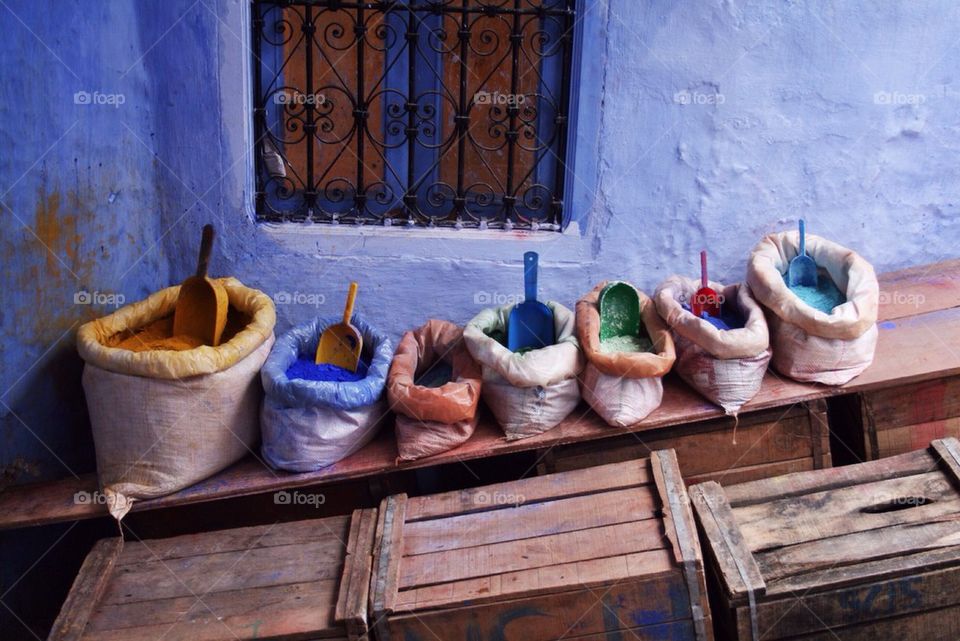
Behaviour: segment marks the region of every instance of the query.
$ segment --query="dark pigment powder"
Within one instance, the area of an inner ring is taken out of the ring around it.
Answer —
[[[360,358],[356,372],[351,372],[346,369],[330,364],[316,364],[313,357],[301,356],[286,370],[287,379],[299,379],[315,381],[342,382],[353,382],[361,380],[366,377],[369,364],[363,357]]]

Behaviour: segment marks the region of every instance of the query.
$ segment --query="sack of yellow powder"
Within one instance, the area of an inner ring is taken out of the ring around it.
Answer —
[[[701,286],[700,281],[672,275],[657,288],[655,296],[657,310],[671,330],[676,347],[677,359],[674,369],[684,381],[712,402],[722,407],[727,415],[736,415],[744,404],[755,396],[760,388],[771,357],[768,328],[762,309],[752,296],[746,284],[723,285],[715,282],[709,283],[710,288],[718,293],[722,305],[721,328],[707,320],[693,315],[688,306]]]
[[[580,382],[583,398],[609,425],[620,427],[633,425],[647,416],[661,404],[663,393],[662,378],[671,368],[675,359],[675,348],[669,332],[658,315],[653,300],[638,290],[641,331],[637,341],[643,341],[645,349],[622,351],[604,346],[600,339],[600,321],[599,298],[608,283],[603,281],[577,302],[576,311],[577,334],[587,360]]]
[[[857,253],[838,244],[814,235],[806,234],[806,252],[817,264],[821,288],[833,284],[843,300],[829,311],[815,309],[787,286],[784,277],[791,259],[798,255],[799,235],[796,231],[769,234],[752,251],[748,265],[747,281],[755,298],[766,308],[773,352],[772,365],[780,373],[800,381],[837,385],[846,383],[861,373],[872,363],[878,336],[877,322],[879,299],[879,286],[873,267]]]
[[[229,277],[220,281],[228,293],[229,307],[228,322],[220,346],[193,346],[169,335],[179,287],[170,287],[80,327],[77,337],[78,350],[85,363],[82,379],[94,437],[99,479],[111,513],[120,520],[137,500],[162,496],[188,487],[216,473],[253,451],[259,437],[258,409],[262,392],[258,373],[274,341],[275,310],[270,297]]]
[[[466,325],[463,336],[469,352],[481,368],[483,377],[481,395],[503,430],[508,440],[524,438],[544,432],[556,426],[576,408],[580,400],[577,378],[583,367],[583,358],[575,333],[574,313],[557,302],[549,301],[545,305],[550,308],[554,315],[555,344],[521,353],[511,351],[506,345],[511,305],[483,310]]]

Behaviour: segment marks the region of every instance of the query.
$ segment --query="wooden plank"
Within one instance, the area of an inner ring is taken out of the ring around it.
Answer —
[[[652,519],[515,541],[510,541],[454,550],[450,550],[404,558],[400,568],[399,587],[404,588],[435,583],[442,583],[507,572],[657,549],[664,547],[659,521]]]
[[[925,450],[922,450],[891,458],[849,466],[804,472],[725,487],[726,500],[734,507],[738,507],[838,488],[928,472],[937,469],[938,463],[931,453]]]
[[[146,562],[136,565],[118,566],[103,597],[103,603],[122,603],[258,587],[264,587],[281,583],[302,583],[330,579],[339,579],[344,551],[341,545],[332,545],[327,541],[317,540],[302,544],[232,551],[201,556]]]
[[[123,548],[123,542],[120,537],[99,540],[85,559],[48,637],[49,641],[74,641],[81,638],[91,615],[112,576],[115,563]]]
[[[793,473],[814,470],[812,457],[765,464],[748,466],[700,475],[690,476],[684,475],[684,480],[688,486],[704,483],[708,481],[714,481],[726,486],[762,479],[766,479]]]
[[[877,275],[880,286],[879,320],[886,321],[954,307],[960,305],[960,258],[936,263],[923,265]]]
[[[960,496],[950,481],[939,471],[840,488],[735,508],[732,513],[751,551],[768,550],[849,534],[898,525],[928,522],[940,516],[960,513]],[[808,514],[817,515],[815,519],[801,517]],[[796,515],[796,518],[784,518],[784,515]]]
[[[593,559],[480,577],[449,583],[431,585],[400,591],[394,610],[399,613],[468,604],[477,604],[578,589],[594,591],[604,585],[629,580],[659,581],[663,577],[671,574],[680,575],[669,550],[661,549],[618,556]]]
[[[883,430],[898,426],[920,424],[960,417],[960,377],[947,377],[917,384],[898,386],[878,392],[867,392],[862,394],[866,412],[870,412],[878,422],[877,430]]]
[[[375,538],[375,554],[369,594],[370,601],[371,625],[376,629],[378,639],[387,640],[387,615],[393,612],[398,590],[400,589],[398,576],[402,559],[403,537],[407,499],[405,494],[389,496],[381,502]]]
[[[796,592],[781,599],[767,600],[758,606],[758,619],[762,638],[779,639],[796,635],[860,624],[888,617],[942,608],[960,603],[960,569],[950,568],[893,578],[816,593]]]
[[[764,577],[738,527],[730,506],[720,486],[711,482],[691,487],[689,491],[697,520],[704,534],[704,538],[729,599],[744,597],[751,592],[757,595],[762,595],[766,588]]]
[[[626,630],[677,621],[689,621],[689,604],[683,580],[679,572],[674,571],[670,575],[647,581],[616,581],[592,590],[582,589],[518,599],[453,608],[442,608],[391,617],[389,639],[405,640],[418,639],[428,640],[511,639],[564,639],[606,633],[606,639],[622,638],[613,635],[622,630],[626,638],[632,638]],[[688,627],[690,635],[678,638],[694,640],[692,626]]]
[[[597,492],[643,486],[651,483],[648,466],[645,460],[620,464],[614,464],[563,474],[540,476],[497,484],[494,489],[505,497],[523,497],[526,504],[569,497],[588,495]],[[491,500],[491,486],[484,486],[408,499],[406,513],[408,522],[493,509],[503,506]]]
[[[314,582],[272,585],[231,591],[192,594],[181,596],[115,604],[104,604],[98,608],[87,629],[88,636],[96,638],[108,631],[126,631],[129,639],[150,639],[149,631],[167,627],[197,628],[212,627],[227,639],[233,626],[223,627],[219,620],[248,620],[273,621],[284,625],[273,628],[276,635],[311,634],[316,637],[343,634],[343,630],[335,624],[333,603],[336,597],[338,579],[328,579]],[[248,638],[249,630],[234,629],[240,638]],[[309,617],[304,609],[306,605],[313,611]]]
[[[823,568],[855,564],[874,559],[883,559],[918,551],[960,546],[960,514],[941,515],[928,523],[900,525],[874,530],[854,533],[795,545],[785,548],[756,552],[754,556],[766,580],[771,581],[791,575]]]
[[[199,533],[146,541],[127,541],[122,555],[118,560],[118,566],[136,565],[160,559],[166,560],[234,551],[243,551],[254,547],[261,548],[326,540],[333,549],[343,549],[346,544],[349,528],[349,516],[336,516],[319,519],[311,519],[280,524],[271,524]]]
[[[531,450],[690,423],[721,416],[721,411],[670,375],[664,381],[663,404],[642,422],[624,429],[611,428],[583,406],[557,427],[534,437],[507,442],[488,414],[484,414],[473,437],[461,446],[450,451],[411,462],[398,463],[395,440],[389,431],[381,433],[370,444],[343,460],[320,471],[291,475],[267,469],[259,461],[249,458],[201,483],[164,497],[135,503],[133,511],[149,510],[381,475],[388,472],[458,462],[512,452]],[[768,374],[757,396],[744,406],[741,414],[847,393],[882,389],[960,374],[960,310],[951,292],[939,299],[947,302],[921,306],[921,314],[888,319],[881,323],[879,341],[873,365],[850,383],[836,387],[806,385]],[[106,507],[101,501],[79,501],[74,498],[80,492],[89,497],[98,490],[95,474],[49,482],[9,487],[0,493],[0,529],[106,516]],[[933,287],[927,280],[920,287]]]
[[[791,637],[791,641],[875,641],[879,639],[896,639],[900,641],[932,641],[936,640],[949,641],[960,639],[960,607],[954,606],[946,608],[921,612],[900,617],[881,619],[846,628],[833,629],[807,635]]]
[[[960,484],[960,441],[956,438],[949,438],[947,439],[937,440],[931,443],[932,448],[943,464],[948,473],[948,477],[955,483]]]
[[[927,448],[933,440],[947,438],[955,438],[960,437],[960,417],[943,420],[926,423],[885,428],[881,429],[877,428],[872,437],[869,433],[866,442],[872,444],[868,451],[868,457],[873,460],[895,456],[912,451]]]
[[[631,488],[526,505],[522,496],[516,497],[518,505],[490,511],[470,513],[410,523],[405,526],[403,554],[407,556],[535,537],[652,518],[657,514],[658,506],[648,488]],[[491,493],[501,491],[490,489]]]
[[[369,592],[373,560],[372,556],[377,518],[377,509],[354,510],[351,518],[350,539],[339,586],[335,617],[338,622],[343,622],[351,638],[359,638],[367,633],[367,620]]]
[[[814,448],[810,418],[805,408],[799,406],[789,408],[766,410],[744,418],[737,428],[734,442],[734,418],[726,418],[685,425],[680,428],[668,428],[642,435],[627,435],[611,439],[570,445],[552,450],[550,471],[557,472],[646,457],[653,451],[660,449],[674,449],[685,477],[718,473],[742,467],[814,456]],[[702,456],[705,449],[715,454],[709,457]]]
[[[708,636],[704,621],[709,614],[702,556],[696,533],[696,528],[690,508],[690,502],[680,471],[675,452],[671,450],[659,450],[651,454],[651,467],[661,499],[664,527],[667,535],[673,544],[676,560],[682,567],[691,605],[691,614],[698,641],[704,641]]]
[[[895,558],[887,558],[864,562],[854,566],[838,566],[794,575],[770,582],[767,586],[767,595],[773,597],[786,597],[810,591],[837,589],[842,587],[860,585],[952,567],[956,568],[960,559],[960,548],[951,547],[905,554]]]

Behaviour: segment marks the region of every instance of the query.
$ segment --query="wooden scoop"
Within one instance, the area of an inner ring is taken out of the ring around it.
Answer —
[[[356,372],[363,347],[363,338],[358,329],[350,324],[357,291],[357,282],[351,282],[349,288],[342,322],[328,327],[322,332],[316,353],[315,360],[316,364],[331,364],[352,372]]]
[[[203,229],[196,274],[188,278],[182,283],[174,312],[173,329],[174,335],[186,335],[201,341],[203,345],[218,346],[227,320],[228,306],[228,297],[226,291],[222,285],[206,277],[209,260],[214,238],[214,227],[208,223]]]

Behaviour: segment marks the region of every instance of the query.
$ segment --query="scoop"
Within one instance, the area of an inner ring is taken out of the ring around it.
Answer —
[[[342,322],[328,327],[321,334],[314,361],[318,364],[331,364],[352,372],[356,372],[363,347],[363,338],[357,328],[350,324],[357,292],[357,282],[351,282],[349,288],[343,316]]]
[[[708,283],[707,262],[707,254],[705,250],[700,252],[701,274],[701,286],[694,295],[690,305],[692,313],[699,318],[703,318],[705,313],[713,317],[719,317],[721,313],[721,309],[720,298],[716,291],[709,287]]]
[[[205,345],[218,346],[226,323],[229,303],[226,291],[220,283],[211,280],[206,277],[210,255],[214,238],[214,227],[208,224],[203,227],[197,269],[195,275],[186,279],[181,285],[174,312],[173,327],[173,334],[193,337]]]
[[[600,341],[619,336],[638,336],[640,329],[640,309],[638,292],[631,285],[619,281],[608,284],[602,291],[599,299]]]
[[[551,309],[537,300],[537,282],[538,254],[534,252],[525,252],[524,260],[525,300],[513,308],[508,319],[507,345],[510,350],[516,352],[542,348],[555,343],[554,315]]]
[[[817,266],[813,259],[807,256],[805,249],[805,223],[802,218],[799,222],[799,246],[798,255],[791,260],[788,266],[787,279],[787,283],[788,287],[805,286],[816,288],[818,285],[818,279]]]

